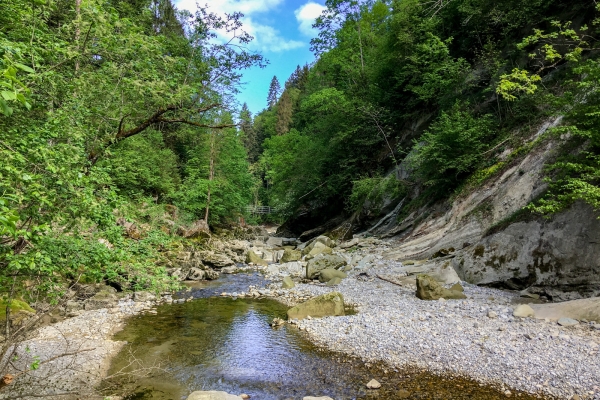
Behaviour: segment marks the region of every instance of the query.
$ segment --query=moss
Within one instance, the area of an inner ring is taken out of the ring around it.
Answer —
[[[10,306],[10,311],[13,315],[18,313],[21,311],[25,311],[35,313],[35,310],[30,307],[26,302],[19,300],[12,300]],[[6,311],[7,301],[3,300],[0,300],[0,320],[6,320]]]
[[[483,256],[485,251],[485,247],[483,245],[479,245],[477,246],[476,246],[473,253],[475,257],[481,257]]]

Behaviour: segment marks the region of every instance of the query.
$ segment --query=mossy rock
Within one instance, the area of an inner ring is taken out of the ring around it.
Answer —
[[[293,281],[291,277],[287,276],[283,278],[282,287],[284,289],[290,289],[295,287],[295,283]]]
[[[347,277],[347,274],[341,271],[334,269],[328,268],[330,269],[325,269],[320,272],[319,277],[319,281],[324,283],[330,281],[335,278],[339,278],[340,280]]]
[[[466,299],[466,297],[462,291],[445,289],[443,286],[430,276],[425,274],[418,274],[416,280],[417,289],[416,296],[422,300],[437,300],[441,298],[448,299]]]
[[[309,279],[315,279],[318,273],[325,269],[339,269],[343,267],[347,264],[346,260],[342,257],[337,255],[320,255],[308,261],[306,268],[306,277]]]
[[[15,317],[18,314],[22,312],[35,313],[35,310],[30,307],[26,302],[19,300],[12,300],[10,304],[10,308],[11,318]],[[6,320],[6,308],[8,303],[4,300],[0,300],[0,320]]]
[[[302,256],[302,252],[297,250],[286,248],[280,261],[280,263],[284,263],[301,260]]]
[[[288,310],[287,314],[289,319],[303,319],[309,316],[314,317],[337,316],[341,316],[345,315],[344,304],[344,300],[342,294],[338,292],[331,292],[311,299]]]
[[[267,266],[269,264],[265,260],[259,257],[256,253],[252,251],[248,251],[246,259],[246,263],[250,264],[251,263],[259,265]]]

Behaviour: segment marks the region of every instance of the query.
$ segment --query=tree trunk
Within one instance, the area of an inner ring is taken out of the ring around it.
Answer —
[[[209,174],[208,181],[209,179],[208,187],[205,214],[204,220],[208,223],[211,195],[211,185],[214,178],[214,165],[216,152],[215,149],[215,132],[211,130],[210,135],[210,144],[209,167]]]

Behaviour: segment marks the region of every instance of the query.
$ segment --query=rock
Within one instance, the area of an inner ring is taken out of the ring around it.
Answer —
[[[574,326],[579,324],[579,322],[578,321],[571,318],[569,318],[563,317],[558,320],[557,323],[562,326]]]
[[[303,400],[333,400],[332,398],[327,396],[317,397],[310,396],[307,396],[303,397]]]
[[[401,389],[396,393],[396,397],[399,399],[405,399],[410,397],[411,396],[411,392],[408,391],[403,389]]]
[[[329,286],[335,286],[341,283],[342,282],[342,278],[338,277],[334,277],[328,281],[326,285]]]
[[[540,297],[540,295],[538,294],[534,294],[530,293],[526,290],[524,290],[520,292],[520,297],[536,299],[539,299]]]
[[[278,237],[269,237],[266,242],[267,245],[273,247],[282,247],[284,243],[284,239],[286,238]]]
[[[453,285],[449,288],[449,290],[454,291],[464,292],[464,289],[460,283],[457,283]]]
[[[533,309],[528,305],[526,305],[522,304],[522,305],[517,306],[513,312],[513,316],[518,317],[524,318],[529,317],[533,317],[535,313]]]
[[[334,278],[338,278],[342,279],[347,277],[347,274],[341,271],[340,271],[333,269],[330,268],[320,271],[319,276],[319,281],[324,283],[329,281]]]
[[[323,254],[332,254],[333,252],[332,248],[329,247],[319,242],[317,243],[316,243],[314,247],[306,254],[307,258],[313,258],[318,255]]]
[[[489,311],[487,315],[488,317],[492,319],[496,319],[498,316],[498,314],[497,313],[493,311]]]
[[[283,319],[279,318],[274,318],[271,324],[270,323],[271,327],[277,327],[281,326],[285,324],[285,321]]]
[[[274,252],[273,253],[273,261],[279,263],[284,254],[284,250],[278,250]]]
[[[214,268],[221,268],[231,266],[236,264],[230,258],[223,254],[217,253],[212,252],[214,251],[205,251],[200,253],[200,257],[204,263]]]
[[[295,283],[293,281],[291,277],[287,276],[283,278],[282,287],[284,289],[290,289],[295,287]]]
[[[209,226],[205,220],[198,220],[192,224],[192,226],[188,228],[184,227],[179,227],[178,234],[186,238],[208,238],[211,236]]]
[[[373,379],[366,384],[367,388],[372,389],[378,389],[382,386],[381,385],[377,380]]]
[[[341,244],[340,245],[339,247],[343,249],[351,248],[352,247],[358,245],[359,241],[360,241],[359,238],[353,238],[353,239],[348,241]]]
[[[309,316],[313,317],[336,316],[340,316],[344,315],[344,302],[342,294],[338,292],[331,292],[311,299],[288,310],[287,314],[289,319],[303,319]]]
[[[219,275],[219,273],[218,272],[211,269],[208,269],[204,271],[205,273],[205,279],[208,280],[214,280],[218,279]]]
[[[183,281],[187,279],[189,271],[185,270],[185,271],[181,268],[173,268],[168,270],[168,274],[172,277],[179,281]]]
[[[84,306],[84,310],[94,310],[108,308],[112,308],[116,306],[118,302],[117,296],[113,293],[103,291],[98,293],[93,296],[85,301]]]
[[[67,313],[71,313],[77,311],[83,310],[84,307],[82,303],[77,301],[70,300],[66,302],[65,309]]]
[[[535,318],[544,319],[557,320],[561,318],[569,318],[579,320],[600,321],[600,297],[593,297],[595,298],[581,299],[557,303],[541,304],[532,305],[532,307],[535,312]]]
[[[195,281],[198,281],[206,279],[206,273],[204,270],[197,268],[191,268],[188,275],[187,274],[187,279]]]
[[[253,251],[249,251],[247,255],[246,262],[246,263],[250,264],[254,264],[266,266],[268,265],[267,261],[264,260],[260,257]]]
[[[134,292],[133,298],[135,302],[145,302],[152,301],[156,300],[156,296],[153,294],[149,292],[145,291]]]
[[[325,247],[331,248],[335,247],[335,242],[328,237],[326,236],[318,236],[318,237],[309,242],[302,250],[302,254],[305,255],[309,254],[309,252],[313,250],[314,247],[321,247],[321,245]],[[300,246],[298,246],[298,249],[300,249]]]
[[[300,260],[302,256],[302,252],[297,250],[285,249],[280,261],[282,264],[294,261],[298,261]]]
[[[339,269],[347,264],[346,260],[342,257],[337,255],[326,255],[320,255],[314,258],[309,261],[306,267],[306,277],[309,279],[314,279],[317,275],[317,273],[325,269],[331,268],[332,269]]]
[[[441,298],[450,299],[464,299],[467,297],[460,291],[444,289],[436,280],[425,274],[421,274],[417,276],[416,281],[417,289],[416,296],[422,300],[437,300]]]
[[[305,273],[305,268],[302,264],[301,262],[287,262],[289,263],[281,264],[280,267],[280,271],[285,272],[292,276],[297,277],[304,277]]]
[[[195,391],[188,396],[187,400],[239,400],[243,397],[234,395],[221,391]]]
[[[246,394],[240,394],[240,397],[245,400],[252,398],[249,396],[251,395]]]
[[[221,269],[221,273],[228,274],[233,274],[237,272],[237,267],[235,266],[228,266],[230,267],[225,267]]]

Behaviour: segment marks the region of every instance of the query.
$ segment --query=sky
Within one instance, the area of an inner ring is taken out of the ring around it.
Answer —
[[[250,50],[259,52],[269,61],[269,65],[262,69],[257,67],[244,71],[243,81],[244,85],[237,97],[240,103],[246,102],[254,115],[266,107],[266,102],[269,85],[273,76],[277,76],[282,86],[298,65],[302,66],[307,63],[314,61],[314,55],[309,51],[310,39],[316,36],[317,32],[313,29],[312,25],[323,9],[325,0],[199,0],[199,4],[207,4],[210,11],[217,13],[230,13],[238,10],[244,14],[244,29],[254,37],[253,42],[248,46]],[[192,12],[196,11],[196,0],[174,0],[179,9],[186,9]]]

